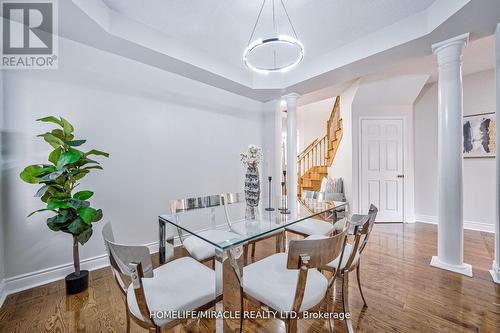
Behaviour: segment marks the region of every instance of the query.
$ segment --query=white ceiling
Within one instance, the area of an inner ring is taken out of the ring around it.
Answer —
[[[143,0],[102,0],[111,10],[143,24],[164,34],[186,49],[195,49],[221,61],[230,63],[238,67],[242,67],[242,53],[247,45],[262,2],[262,0]],[[354,41],[370,33],[381,29],[428,8],[435,0],[319,0],[314,1],[298,0],[283,0],[299,38],[305,46],[306,52],[305,61],[309,61]],[[263,12],[255,33],[256,37],[269,37],[273,30],[272,21],[272,0],[266,0]],[[293,35],[279,0],[275,0],[275,8],[277,31]]]
[[[391,70],[398,64],[413,58],[426,58],[429,63],[432,44],[470,31],[472,41],[492,34],[500,18],[500,1],[492,0],[284,0],[298,34],[306,49],[304,61],[290,72],[265,75],[252,73],[243,65],[242,54],[246,46],[262,0],[74,0],[59,2],[59,33],[64,37],[223,89],[260,101],[268,101],[294,91],[302,95],[317,91],[322,94],[331,93],[331,87],[341,87],[357,78]],[[260,36],[271,25],[269,10],[265,10],[256,34]],[[277,9],[276,14],[280,26],[285,24],[284,13]]]

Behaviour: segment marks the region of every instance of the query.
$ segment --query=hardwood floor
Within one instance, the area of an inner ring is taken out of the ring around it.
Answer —
[[[428,266],[430,259],[436,252],[436,226],[417,223],[412,225],[377,224],[362,258],[361,267],[361,279],[368,307],[363,309],[360,295],[357,289],[355,273],[351,273],[349,293],[354,326],[357,332],[500,332],[500,286],[493,283],[489,271],[493,256],[493,235],[474,231],[465,231],[465,262],[472,264],[474,277],[470,278]],[[125,309],[124,302],[108,267],[91,273],[89,291],[71,297],[65,296],[63,280],[8,296],[0,312],[0,332],[125,332]],[[278,320],[245,320],[244,326],[245,332],[284,332],[284,324]],[[190,322],[167,332],[210,332],[214,330],[213,319]],[[328,332],[328,324],[323,320],[299,320],[299,332]],[[256,260],[274,252],[274,240],[270,239],[257,244]],[[335,332],[344,332],[343,322],[335,321]],[[131,332],[148,332],[133,323]],[[335,311],[341,311],[337,303]],[[247,304],[246,309],[252,308]]]

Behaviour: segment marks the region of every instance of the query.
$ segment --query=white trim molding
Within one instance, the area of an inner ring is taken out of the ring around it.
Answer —
[[[494,228],[496,227],[492,224],[484,223],[485,222],[470,221],[464,220],[464,229],[480,231],[483,232],[493,233],[495,232]],[[437,216],[424,215],[416,214],[415,217],[416,222],[420,222],[425,223],[438,225],[438,220]]]
[[[28,273],[10,277],[0,282],[0,307],[7,295],[25,290],[63,279],[67,275],[73,272],[73,262],[60,265]],[[107,254],[104,254],[81,260],[81,269],[84,270],[92,271],[109,266],[109,262]],[[159,246],[158,242],[153,242],[146,245],[152,254],[158,252]]]
[[[5,300],[7,295],[5,287],[5,282],[3,278],[1,281],[0,279],[0,307],[2,306]]]

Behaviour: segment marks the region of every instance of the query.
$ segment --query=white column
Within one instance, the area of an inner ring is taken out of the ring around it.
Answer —
[[[438,67],[438,90],[439,94],[438,127],[438,189],[439,193],[438,208],[438,255],[432,258],[431,265],[443,269],[466,275],[472,277],[472,266],[463,263],[463,158],[462,154],[463,144],[463,106],[462,65],[462,52],[468,41],[468,33],[436,44],[432,45],[433,53],[437,55]]]
[[[496,133],[496,197],[495,234],[495,258],[492,265],[491,274],[494,281],[500,285],[500,136],[499,132],[500,116],[500,22],[496,28],[496,125],[497,130]]]
[[[281,164],[282,162],[282,130],[282,123],[283,119],[281,105],[281,99],[275,101],[273,110],[274,114],[274,159],[273,182],[273,204],[275,209],[281,207],[281,184],[282,174],[283,168]]]
[[[297,172],[297,125],[296,121],[297,117],[297,102],[299,95],[293,92],[292,94],[286,95],[285,98],[287,105],[287,182],[287,196],[288,208],[292,214],[297,214],[297,185],[298,181]]]

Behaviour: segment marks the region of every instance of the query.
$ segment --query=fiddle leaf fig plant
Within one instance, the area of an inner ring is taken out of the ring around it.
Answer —
[[[39,135],[54,149],[49,155],[47,164],[36,164],[28,166],[20,173],[20,178],[27,183],[41,185],[35,195],[47,206],[29,214],[28,218],[36,213],[44,211],[52,211],[55,215],[47,219],[47,226],[53,231],[60,231],[73,235],[73,258],[76,276],[80,275],[80,263],[78,249],[78,242],[82,245],[86,243],[92,235],[92,224],[101,220],[103,215],[102,210],[91,207],[89,200],[95,193],[89,190],[77,190],[80,184],[79,182],[93,170],[103,170],[98,161],[94,160],[95,156],[109,157],[108,153],[93,149],[86,152],[80,149],[87,141],[74,138],[74,127],[66,119],[50,116],[36,120],[43,122],[56,124],[57,128]]]

